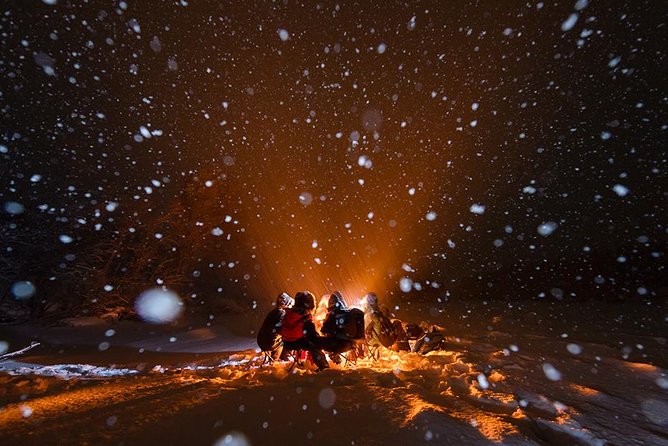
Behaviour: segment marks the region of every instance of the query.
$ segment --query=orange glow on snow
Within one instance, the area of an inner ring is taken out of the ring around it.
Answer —
[[[569,383],[569,387],[578,393],[585,396],[596,396],[601,394],[598,390],[592,388],[579,385],[574,383]]]
[[[658,373],[658,371],[657,367],[650,365],[651,364],[632,362],[624,362],[624,365],[629,368],[636,372],[651,373]]]

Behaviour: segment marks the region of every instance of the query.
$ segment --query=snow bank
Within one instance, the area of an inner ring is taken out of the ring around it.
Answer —
[[[84,378],[107,378],[132,375],[140,373],[136,369],[101,367],[88,364],[61,364],[44,366],[40,365],[14,362],[11,361],[0,364],[0,372],[5,372],[11,375],[32,375],[56,377],[61,379]]]

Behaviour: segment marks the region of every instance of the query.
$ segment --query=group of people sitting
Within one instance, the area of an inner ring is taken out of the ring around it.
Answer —
[[[329,367],[327,356],[336,363],[341,363],[342,358],[349,361],[364,357],[379,358],[383,349],[424,353],[440,348],[446,339],[442,327],[421,325],[410,322],[405,323],[397,319],[390,319],[389,312],[379,304],[377,294],[368,293],[362,300],[361,308],[349,308],[340,292],[335,291],[327,298],[326,314],[320,327],[320,318],[316,317],[316,298],[310,291],[297,292],[294,299],[286,293],[281,293],[276,300],[276,305],[266,317],[258,333],[257,344],[269,360],[287,360],[291,356],[296,359],[298,352],[307,352],[317,369],[321,370]]]

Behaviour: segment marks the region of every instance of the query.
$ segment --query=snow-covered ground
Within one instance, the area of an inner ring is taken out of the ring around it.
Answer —
[[[668,373],[657,352],[644,359],[638,351],[664,351],[666,338],[643,336],[634,339],[634,354],[617,341],[616,333],[596,339],[557,333],[546,335],[497,329],[467,332],[453,326],[445,350],[426,355],[386,352],[378,362],[364,360],[316,373],[306,365],[288,373],[290,363],[262,365],[262,357],[253,350],[253,339],[217,326],[146,333],[146,327],[129,324],[112,327],[100,326],[51,328],[41,333],[54,341],[51,353],[32,353],[0,364],[0,442],[4,444],[225,444],[240,445],[289,444],[444,444],[461,445],[514,444],[603,445],[668,445]],[[81,337],[84,331],[102,333],[112,345],[100,347],[100,340],[91,335],[73,351],[62,340]]]

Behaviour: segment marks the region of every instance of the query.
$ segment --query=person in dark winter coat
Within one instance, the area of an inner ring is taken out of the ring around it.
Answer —
[[[282,338],[280,334],[281,325],[287,309],[293,306],[295,300],[286,293],[281,293],[277,298],[275,308],[268,313],[257,335],[257,343],[261,350],[268,353],[273,360],[280,359],[282,352]]]
[[[312,312],[315,307],[315,296],[306,290],[305,292],[298,292],[295,296],[295,303],[293,307],[287,309],[282,324],[280,332],[283,339],[283,346],[284,350],[305,350],[309,352],[319,371],[328,367],[327,359],[321,350],[321,338],[317,331],[313,321]]]
[[[326,336],[322,340],[321,344],[325,350],[331,353],[329,358],[338,364],[341,360],[339,354],[353,349],[355,343],[346,332],[344,325],[348,320],[348,316],[349,310],[340,292],[336,291],[330,295],[328,303],[328,313],[323,324],[321,332]]]

